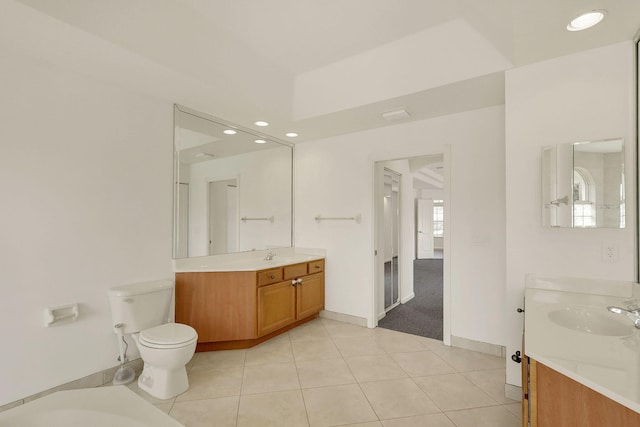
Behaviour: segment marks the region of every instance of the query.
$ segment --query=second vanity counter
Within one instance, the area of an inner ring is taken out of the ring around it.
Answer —
[[[563,285],[553,281],[528,280],[525,296],[525,354],[552,369],[634,411],[640,413],[640,331],[634,327],[632,321],[624,315],[614,314],[607,310],[608,306],[624,307],[623,301],[632,299],[632,282],[612,282],[608,283],[584,281],[567,282]]]

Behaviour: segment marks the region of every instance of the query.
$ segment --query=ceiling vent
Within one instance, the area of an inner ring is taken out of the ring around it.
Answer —
[[[385,120],[390,121],[395,121],[407,119],[411,116],[407,109],[403,107],[404,108],[399,108],[385,112],[382,113],[382,116]]]

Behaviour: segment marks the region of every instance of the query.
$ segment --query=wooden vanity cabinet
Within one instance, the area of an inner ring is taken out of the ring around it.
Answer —
[[[237,272],[188,272],[176,273],[176,322],[186,324],[195,328],[198,334],[197,351],[202,351],[250,347],[313,318],[324,308],[324,259],[257,271]]]
[[[610,426],[623,427],[640,426],[640,414],[589,388],[531,358],[524,356],[522,360],[523,366],[523,397],[527,399],[528,407],[528,413],[523,413],[523,427],[550,427],[554,426],[571,427],[595,427]],[[523,410],[525,404],[523,399]]]
[[[324,309],[324,264],[323,260],[298,264],[283,267],[282,277],[284,281],[277,283],[258,287],[258,336],[262,336],[315,314]]]

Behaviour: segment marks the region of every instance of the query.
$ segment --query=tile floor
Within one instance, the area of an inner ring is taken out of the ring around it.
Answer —
[[[130,388],[188,427],[207,426],[313,427],[330,426],[391,427],[464,427],[468,426],[515,427],[520,425],[520,403],[504,397],[505,359],[476,352],[443,346],[442,342],[379,328],[369,329],[326,319],[317,319],[251,349],[197,353],[188,366],[190,390],[174,399],[163,401],[152,398],[132,384]]]

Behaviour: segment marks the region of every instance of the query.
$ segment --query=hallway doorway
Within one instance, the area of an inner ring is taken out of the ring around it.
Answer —
[[[388,170],[391,165],[409,175],[408,179],[402,179],[404,199],[400,206],[411,206],[410,212],[405,212],[399,215],[400,219],[410,223],[410,227],[402,225],[397,240],[393,240],[405,258],[405,263],[394,263],[396,258],[385,256],[385,289],[384,312],[378,315],[378,326],[384,328],[426,337],[443,341],[444,319],[444,241],[445,183],[444,154],[437,154],[384,162],[380,166]],[[400,278],[400,301],[390,304],[388,298],[388,285],[394,285],[390,275],[394,270],[404,274]],[[379,237],[375,245],[378,251],[386,244],[385,240],[391,237],[388,233],[380,235],[382,228],[377,228]],[[377,183],[384,184],[389,190],[389,176]],[[388,191],[381,191],[375,192],[379,196],[392,194]],[[386,217],[387,213],[380,208],[375,213]]]

